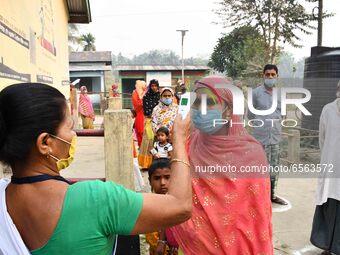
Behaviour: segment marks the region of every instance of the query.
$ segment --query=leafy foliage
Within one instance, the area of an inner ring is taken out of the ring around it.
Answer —
[[[151,51],[136,55],[130,58],[123,56],[120,52],[117,56],[113,55],[113,63],[117,65],[181,65],[181,57],[174,52],[170,50],[151,50]],[[206,65],[208,62],[208,60],[201,58],[191,58],[183,60],[186,65]]]
[[[278,60],[278,64],[279,74],[280,78],[303,78],[304,74],[304,65],[305,59],[303,58],[299,60],[295,60],[292,54],[287,52],[282,52]]]
[[[180,60],[179,56],[174,52],[170,50],[151,50],[151,51],[135,56],[132,58],[131,62],[135,64],[150,64],[157,65],[162,64],[177,65],[181,63]]]
[[[88,34],[83,34],[80,39],[84,46],[83,49],[83,51],[96,51],[96,48],[94,42],[95,44],[95,37],[90,33],[86,33]]]
[[[79,46],[81,46],[81,42],[79,33],[79,29],[77,25],[72,23],[69,23],[68,26],[68,37],[69,51],[73,51],[78,50]]]
[[[280,54],[279,42],[288,43],[295,47],[303,47],[298,42],[302,39],[298,36],[298,32],[301,32],[305,34],[311,34],[311,30],[316,28],[309,23],[318,19],[312,14],[307,12],[303,5],[296,0],[223,0],[220,3],[221,8],[215,12],[220,16],[225,27],[231,27],[252,26],[257,29],[269,47],[270,62],[275,62],[275,58]],[[331,14],[324,13],[323,18],[333,15]],[[304,0],[310,2],[315,2],[318,0]]]
[[[220,72],[225,73],[230,77],[237,78],[253,76],[257,76],[258,72],[268,60],[267,50],[268,46],[258,31],[250,26],[244,26],[239,28],[235,28],[232,32],[220,38],[212,54],[209,62],[209,66]]]

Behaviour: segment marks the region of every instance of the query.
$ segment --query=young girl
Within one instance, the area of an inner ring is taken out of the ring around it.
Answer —
[[[150,255],[178,255],[178,247],[177,243],[174,238],[170,229],[166,229],[155,232],[146,234],[146,240],[150,246]],[[170,167],[170,163],[169,159],[160,159],[154,161],[148,170],[149,180],[152,192],[159,194],[167,194],[170,180],[171,172]]]
[[[157,140],[154,144],[154,148],[150,151],[152,154],[154,159],[167,158],[171,158],[172,152],[173,149],[171,144],[168,142],[169,136],[169,131],[166,127],[162,127],[158,129],[156,133]]]

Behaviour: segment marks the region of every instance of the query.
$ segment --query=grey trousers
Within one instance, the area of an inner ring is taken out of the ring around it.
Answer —
[[[279,144],[274,144],[272,145],[264,145],[263,147],[265,151],[269,165],[273,167],[274,169],[274,167],[279,165],[280,149]],[[278,179],[278,172],[274,172],[272,171],[270,172],[271,190],[271,199],[275,198],[275,190],[277,185]]]

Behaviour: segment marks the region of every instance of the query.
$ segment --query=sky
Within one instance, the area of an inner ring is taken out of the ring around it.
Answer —
[[[171,49],[181,56],[181,34],[175,30],[184,29],[189,30],[184,40],[184,57],[200,57],[209,58],[221,34],[232,30],[215,23],[221,21],[213,10],[219,8],[217,0],[174,0],[170,1],[150,0],[90,0],[90,4],[92,17],[92,22],[88,25],[82,25],[80,29],[81,33],[91,32],[97,38],[95,43],[97,50],[110,51],[114,54],[122,53],[125,56],[131,57],[155,49]],[[323,46],[340,47],[340,35],[338,27],[340,24],[340,0],[324,0],[324,9],[333,12],[335,16],[324,20]],[[310,55],[310,47],[315,46],[317,42],[317,31],[313,31],[312,36],[301,35],[303,39],[300,43],[305,46],[299,50],[288,45],[283,45],[285,51],[291,52],[295,58],[297,60]],[[309,4],[305,7],[310,9],[317,4]]]

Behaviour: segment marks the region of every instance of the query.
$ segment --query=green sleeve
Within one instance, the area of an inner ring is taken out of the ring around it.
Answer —
[[[142,209],[143,203],[143,197],[141,193],[137,193],[125,188],[121,185],[118,185],[110,181],[106,182],[102,182],[98,189],[98,210],[99,222],[105,234],[109,235],[114,234],[129,235],[133,229],[139,216]]]

